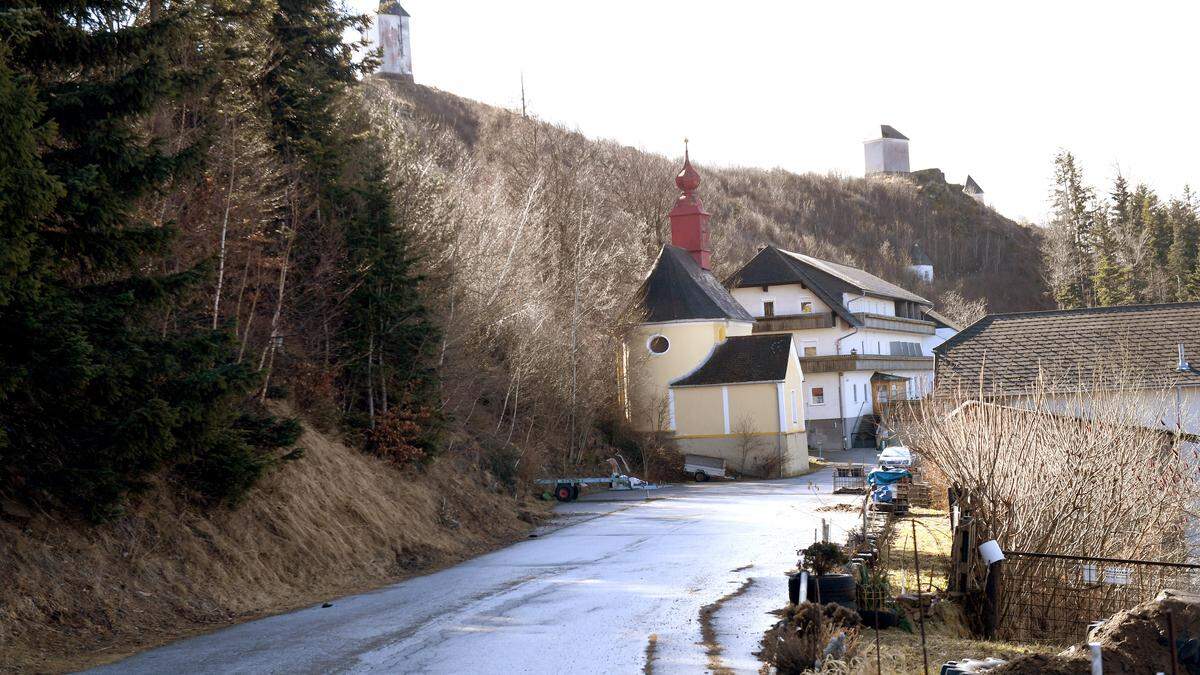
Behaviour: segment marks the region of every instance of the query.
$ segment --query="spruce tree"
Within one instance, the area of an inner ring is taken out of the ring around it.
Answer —
[[[146,486],[146,474],[167,464],[176,467],[204,497],[234,500],[268,464],[266,450],[295,439],[297,427],[242,411],[241,402],[256,378],[248,369],[232,364],[229,335],[193,327],[187,319],[187,292],[207,275],[204,265],[161,274],[153,262],[169,245],[175,230],[142,217],[146,203],[174,179],[195,168],[200,154],[191,146],[169,151],[146,127],[147,118],[202,82],[198,73],[178,67],[170,58],[170,47],[185,42],[183,16],[171,9],[141,16],[141,5],[124,0],[92,0],[84,2],[21,2],[0,11],[1,85],[14,94],[0,105],[0,126],[16,141],[4,150],[15,160],[0,163],[0,185],[16,185],[17,217],[6,223],[22,279],[0,298],[0,386],[0,492],[71,506],[98,520],[118,511],[126,494]],[[167,307],[176,308],[175,321],[167,322]]]
[[[1171,231],[1171,242],[1167,254],[1166,265],[1174,300],[1182,300],[1186,298],[1188,281],[1197,263],[1198,244],[1197,240],[1200,235],[1200,223],[1197,216],[1195,200],[1189,188],[1185,187],[1184,193],[1181,198],[1173,199],[1166,210],[1166,225]]]
[[[1058,305],[1063,308],[1087,307],[1094,302],[1095,292],[1092,283],[1094,273],[1092,257],[1094,242],[1094,195],[1091,188],[1084,183],[1083,176],[1070,152],[1062,151],[1055,158],[1055,182],[1052,194],[1053,214],[1051,224],[1053,291]]]
[[[1131,304],[1134,300],[1130,282],[1130,272],[1119,260],[1119,245],[1112,226],[1106,217],[1098,216],[1095,221],[1094,272],[1092,282],[1095,289],[1097,304],[1104,306]]]
[[[405,460],[431,455],[437,426],[432,403],[434,383],[431,350],[439,337],[418,290],[422,278],[417,271],[408,228],[399,222],[393,203],[393,190],[377,151],[368,146],[361,155],[361,173],[355,185],[337,203],[345,228],[345,278],[349,289],[342,329],[345,370],[343,376],[350,403],[347,424],[353,428],[375,429],[381,422],[389,428],[367,437],[374,450]]]

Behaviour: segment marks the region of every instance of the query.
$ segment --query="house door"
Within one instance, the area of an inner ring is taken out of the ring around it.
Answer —
[[[891,402],[907,400],[907,386],[908,378],[877,373],[871,377],[873,414],[882,415]]]

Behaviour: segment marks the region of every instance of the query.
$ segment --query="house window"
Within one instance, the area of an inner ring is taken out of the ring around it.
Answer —
[[[798,424],[799,416],[799,405],[797,391],[795,390],[791,390],[792,418],[792,424]]]
[[[812,357],[817,356],[817,350],[816,346],[810,345],[805,345],[803,348],[803,356],[808,357]]]
[[[763,301],[763,317],[771,317],[775,316],[774,305],[774,301]]]
[[[800,311],[802,314],[813,313],[813,307],[812,302],[808,301],[802,301],[800,304]]]
[[[858,385],[859,384],[855,383],[852,385],[853,399],[854,402],[858,402]]]
[[[824,390],[823,387],[811,387],[810,392],[811,403],[814,405],[820,405],[824,404],[825,400]]]
[[[652,354],[659,355],[666,353],[669,349],[670,345],[669,341],[664,335],[654,335],[648,342],[648,349]]]

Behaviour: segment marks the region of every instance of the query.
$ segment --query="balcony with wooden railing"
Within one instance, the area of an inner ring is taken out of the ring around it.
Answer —
[[[918,319],[869,313],[854,313],[855,317],[861,322],[864,328],[868,328],[926,335],[935,335],[936,325],[932,322]]]
[[[831,328],[835,325],[833,312],[819,312],[790,315],[779,315],[768,317],[757,317],[753,329],[753,333],[765,333],[814,329]]]

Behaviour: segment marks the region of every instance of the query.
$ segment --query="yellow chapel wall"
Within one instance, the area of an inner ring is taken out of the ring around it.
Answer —
[[[717,344],[730,336],[750,335],[752,326],[749,322],[721,321],[690,321],[639,325],[630,332],[621,349],[618,377],[619,382],[624,388],[623,402],[632,427],[639,431],[671,430],[671,424],[669,383],[690,373],[705,362]],[[668,339],[670,347],[664,354],[653,354],[649,349],[649,340],[659,335]]]
[[[776,434],[780,431],[779,422],[779,408],[776,383],[741,384],[677,387],[673,389],[675,407],[676,433],[679,437],[739,435],[743,433],[762,434]]]

